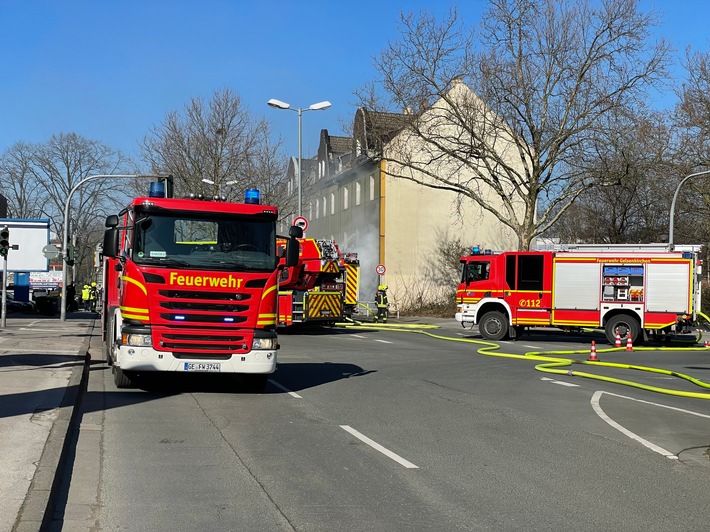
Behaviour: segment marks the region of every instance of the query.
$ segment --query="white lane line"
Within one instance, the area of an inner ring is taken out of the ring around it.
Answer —
[[[276,381],[272,379],[268,379],[268,382],[295,398],[300,399],[303,397],[293,391],[291,391]]]
[[[376,339],[374,341],[387,344],[391,344],[394,342],[384,340]]]
[[[357,334],[353,334],[349,336],[356,338],[364,339],[367,337],[362,335]]]
[[[542,377],[541,380],[546,381],[548,381],[552,383],[557,384],[564,386],[571,387],[579,387],[580,385],[562,381],[560,381],[546,377]]]
[[[419,468],[417,466],[384,447],[347,425],[340,425],[340,427],[362,441],[398,463],[406,468]]]
[[[655,452],[673,460],[679,459],[675,454],[641,437],[627,429],[609,417],[602,409],[599,404],[599,400],[603,394],[608,392],[597,391],[592,395],[591,403],[594,410],[597,415],[608,424],[628,437],[640,443]],[[619,395],[611,393],[611,395],[649,404],[657,406],[665,406],[658,404]],[[667,407],[676,410],[682,410],[672,407]]]

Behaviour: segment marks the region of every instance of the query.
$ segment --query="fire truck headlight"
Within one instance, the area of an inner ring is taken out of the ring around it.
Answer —
[[[272,350],[276,349],[277,338],[254,338],[252,346],[252,349],[257,350]]]
[[[123,334],[123,344],[125,345],[141,347],[148,347],[152,346],[152,342],[151,335],[139,334]]]

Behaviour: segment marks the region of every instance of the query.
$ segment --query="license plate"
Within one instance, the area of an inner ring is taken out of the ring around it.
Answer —
[[[201,363],[195,362],[191,363],[186,361],[183,368],[184,371],[197,372],[221,372],[221,363]]]

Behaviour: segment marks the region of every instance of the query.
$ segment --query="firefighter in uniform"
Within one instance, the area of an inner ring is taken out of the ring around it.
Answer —
[[[381,320],[383,324],[387,322],[388,314],[388,309],[387,286],[385,285],[379,285],[377,291],[375,295],[375,300],[377,308],[377,314],[374,320],[376,323]]]
[[[81,294],[82,299],[83,307],[85,311],[89,311],[90,309],[90,288],[88,284],[84,284]]]
[[[89,292],[89,296],[91,311],[94,312],[96,311],[96,307],[98,298],[98,291],[96,282],[92,282],[91,285]]]

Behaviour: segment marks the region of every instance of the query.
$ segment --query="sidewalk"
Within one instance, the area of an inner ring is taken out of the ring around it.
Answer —
[[[69,428],[74,405],[78,396],[92,334],[101,334],[93,329],[97,314],[85,312],[68,313],[65,323],[56,317],[16,314],[8,314],[5,328],[0,328],[0,472],[0,498],[3,502],[3,510],[0,514],[0,531],[37,531],[41,528]]]

